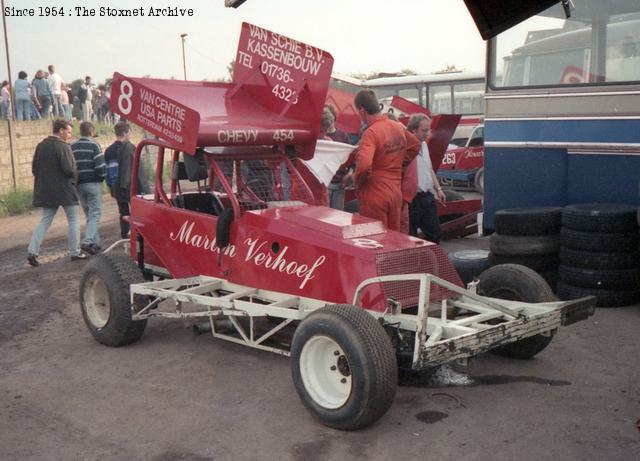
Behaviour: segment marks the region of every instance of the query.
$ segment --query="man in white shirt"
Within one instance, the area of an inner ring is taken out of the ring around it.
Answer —
[[[437,212],[436,199],[443,203],[447,202],[446,197],[440,185],[433,169],[426,141],[430,131],[431,118],[423,114],[414,114],[410,118],[406,128],[421,141],[421,149],[416,159],[418,168],[417,177],[417,192],[409,207],[409,233],[413,236],[417,236],[418,227],[424,233],[426,240],[436,243],[440,242],[441,232]]]
[[[50,86],[52,94],[53,104],[53,112],[54,116],[62,118],[66,117],[65,116],[64,111],[61,100],[62,88],[63,80],[61,76],[56,73],[53,64],[48,66],[49,75],[48,79]]]

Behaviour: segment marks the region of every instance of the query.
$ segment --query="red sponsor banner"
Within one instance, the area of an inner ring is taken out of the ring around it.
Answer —
[[[315,138],[320,129],[320,121],[322,110],[326,97],[333,64],[333,57],[327,52],[315,47],[248,23],[243,23],[237,51],[234,72],[234,83],[242,87],[254,100],[277,116],[307,123],[312,132],[311,137]],[[301,158],[308,159],[313,155],[315,141],[301,141],[298,137],[285,142],[299,146],[298,154]]]
[[[178,150],[193,154],[197,145],[198,132],[200,124],[200,116],[198,112],[160,93],[141,83],[145,79],[134,79],[115,72],[112,85],[111,106],[116,113],[128,121],[137,125],[164,140]]]

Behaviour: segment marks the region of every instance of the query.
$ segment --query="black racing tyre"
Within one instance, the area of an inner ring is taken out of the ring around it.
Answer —
[[[317,310],[304,319],[296,329],[291,347],[291,363],[294,386],[306,408],[326,426],[343,430],[357,430],[372,424],[386,413],[393,401],[397,385],[397,360],[390,338],[377,320],[363,309],[350,305],[332,305]]]
[[[548,253],[550,254],[518,255],[513,256],[507,255],[501,255],[489,254],[489,261],[492,266],[503,264],[518,264],[529,268],[537,272],[542,272],[556,270],[559,264],[557,253]]]
[[[579,268],[564,265],[560,265],[558,271],[560,280],[570,285],[588,288],[593,288],[615,290],[634,290],[640,288],[640,269],[602,270]]]
[[[569,249],[597,252],[630,252],[637,251],[639,238],[637,232],[631,233],[600,233],[579,231],[563,227],[560,233],[560,245]]]
[[[523,236],[533,236],[555,234],[560,233],[561,223],[561,207],[532,207],[530,208],[516,208],[499,210],[494,215],[494,222],[495,232],[502,235]]]
[[[558,271],[557,269],[555,270],[544,271],[538,272],[540,276],[544,279],[552,290],[554,293],[557,287],[558,277]]]
[[[485,270],[490,267],[489,258],[489,252],[486,250],[463,250],[447,254],[449,259],[460,276],[461,279],[465,285],[471,282]]]
[[[498,233],[493,233],[490,238],[490,249],[492,254],[497,255],[509,256],[536,255],[557,253],[559,249],[559,239],[557,235],[523,236],[518,236],[502,235]]]
[[[484,167],[480,167],[475,174],[474,179],[474,186],[477,192],[481,193],[481,195],[484,191]]]
[[[587,296],[594,296],[596,299],[596,306],[604,308],[609,307],[619,307],[632,305],[640,301],[640,290],[610,290],[578,287],[559,281],[557,288],[557,292],[560,299],[565,300],[569,300],[581,298]]]
[[[637,251],[612,253],[602,252],[591,252],[576,250],[565,247],[560,247],[559,258],[563,265],[579,268],[605,270],[628,269],[638,268],[640,265],[640,256]]]
[[[633,206],[629,205],[610,203],[592,203],[588,204],[576,204],[566,206],[562,211],[562,225],[567,228],[581,231],[605,233],[618,233],[637,232],[638,225],[637,220],[637,208]]]
[[[481,274],[479,278],[478,293],[486,296],[503,299],[516,300],[533,303],[556,301],[556,297],[546,281],[538,274],[532,270],[520,265],[505,264],[490,268]],[[557,330],[552,330],[544,334],[540,334],[493,349],[491,352],[502,356],[519,359],[530,359],[547,347],[555,334]]]
[[[95,339],[102,344],[114,347],[124,346],[138,341],[143,335],[146,325],[146,320],[132,321],[130,294],[129,285],[146,281],[137,265],[125,254],[116,254],[110,253],[94,255],[86,265],[80,283],[80,302],[83,319],[89,330]]]

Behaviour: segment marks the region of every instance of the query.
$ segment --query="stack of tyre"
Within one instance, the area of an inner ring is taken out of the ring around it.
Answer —
[[[560,241],[560,255],[559,280],[557,290],[558,295],[562,300],[574,299],[590,295],[596,296],[598,307],[614,307],[634,304],[640,300],[640,262],[638,252],[639,236],[638,232],[637,207],[619,204],[578,204],[565,207],[562,212],[562,225]]]
[[[489,260],[492,266],[503,264],[518,264],[528,267],[541,275],[554,291],[558,275],[559,254],[559,234],[561,226],[561,207],[529,207],[498,210],[494,215],[494,223],[495,233],[491,236]]]

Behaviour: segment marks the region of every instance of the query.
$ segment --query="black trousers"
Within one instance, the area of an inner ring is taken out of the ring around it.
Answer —
[[[122,218],[125,216],[130,216],[129,202],[117,202],[120,218],[120,222],[121,238],[127,238],[130,231],[130,227],[128,222]]]
[[[441,231],[437,211],[436,199],[431,192],[418,192],[409,206],[409,234],[413,236],[417,236],[418,228],[424,233],[426,240],[439,244],[441,237]]]

